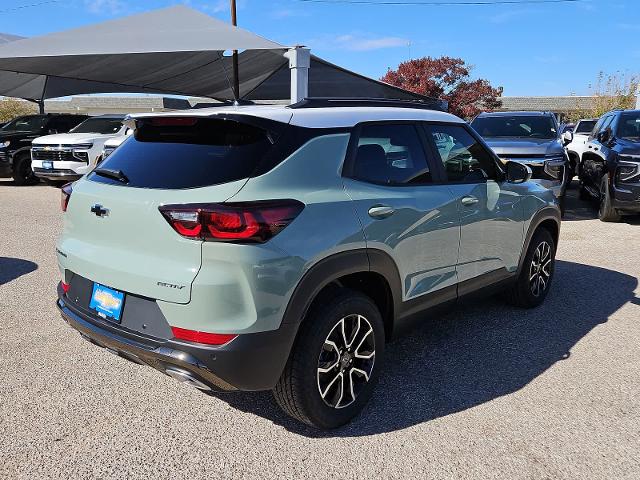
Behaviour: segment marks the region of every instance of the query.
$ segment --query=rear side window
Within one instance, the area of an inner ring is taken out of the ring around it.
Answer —
[[[160,189],[182,189],[204,187],[249,178],[260,162],[272,146],[269,134],[263,129],[233,120],[185,117],[159,117],[139,121],[135,133],[101,164],[99,168],[120,171],[127,177],[129,187]],[[116,180],[91,173],[88,178],[96,182],[119,185],[124,184]]]
[[[421,140],[415,126],[407,124],[380,124],[378,125],[366,125],[361,128],[355,156],[353,175],[356,179],[372,183],[381,184],[398,185],[427,183],[431,181],[431,177]]]

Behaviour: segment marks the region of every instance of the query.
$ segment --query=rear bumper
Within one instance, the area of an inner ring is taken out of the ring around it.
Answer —
[[[58,287],[58,298],[57,305],[63,319],[84,338],[95,344],[134,362],[150,366],[175,378],[187,381],[198,388],[220,391],[245,390],[249,391],[273,389],[284,368],[297,332],[298,324],[284,324],[277,330],[259,333],[241,335],[226,345],[215,347],[174,340],[166,340],[142,335],[111,322],[87,315],[66,301],[62,288]]]

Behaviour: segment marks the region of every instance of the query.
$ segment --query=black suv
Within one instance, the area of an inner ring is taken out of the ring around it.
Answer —
[[[601,221],[619,221],[623,214],[640,214],[640,110],[621,110],[607,113],[599,119],[590,136],[583,154],[579,170],[581,199],[593,198],[600,200],[599,217]]]
[[[31,156],[30,152],[32,140],[40,136],[57,133],[66,133],[88,117],[84,115],[56,114],[37,114],[17,117],[0,128],[0,178],[14,177],[16,184],[24,185],[38,182],[31,168]]]

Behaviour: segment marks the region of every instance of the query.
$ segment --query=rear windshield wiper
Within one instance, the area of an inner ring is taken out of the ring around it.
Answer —
[[[113,179],[125,184],[129,184],[129,179],[121,170],[117,170],[102,168],[97,168],[92,171],[96,174],[104,177]]]

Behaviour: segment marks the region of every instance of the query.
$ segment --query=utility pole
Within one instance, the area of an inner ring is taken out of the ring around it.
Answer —
[[[238,57],[238,51],[234,49],[232,53],[233,71],[233,90],[234,98],[237,102],[240,98],[239,76]],[[231,20],[233,26],[237,26],[237,21],[236,0],[230,0]]]

